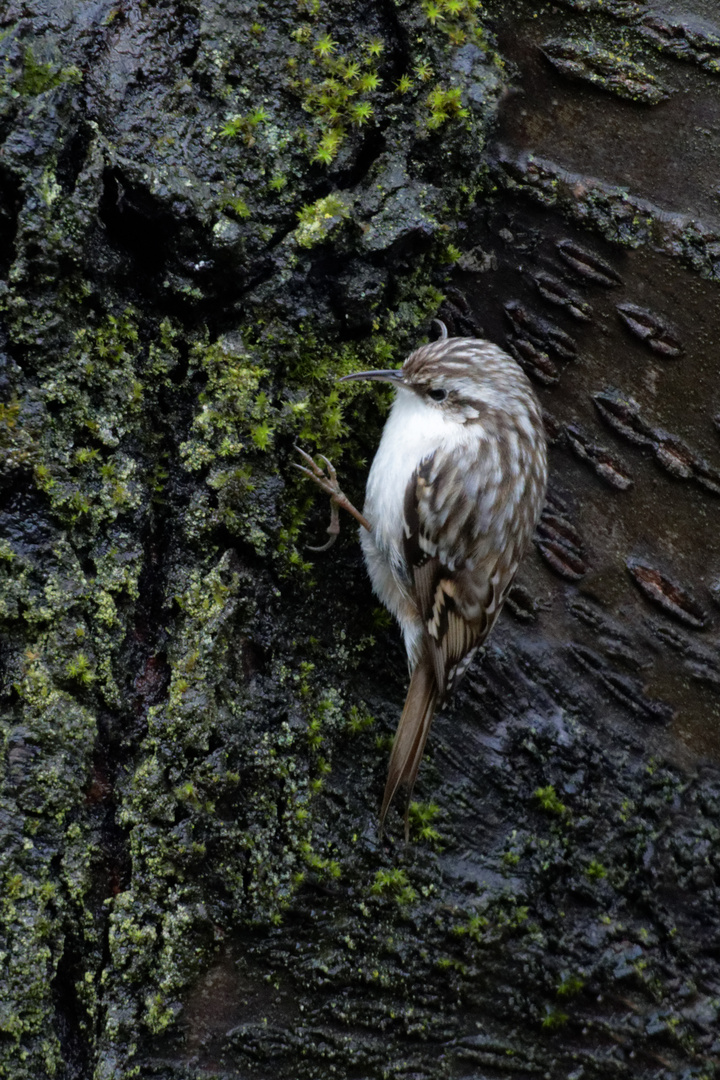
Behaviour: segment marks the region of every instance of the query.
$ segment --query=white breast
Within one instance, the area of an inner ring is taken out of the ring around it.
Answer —
[[[457,424],[447,420],[444,411],[428,405],[413,391],[399,388],[368,477],[364,513],[372,525],[374,539],[379,548],[386,553],[396,550],[400,542],[404,519],[403,514],[404,497],[409,480],[420,461],[434,452],[451,437],[457,438]]]
[[[369,575],[376,595],[400,623],[411,670],[419,659],[422,623],[408,578],[401,547],[404,530],[404,499],[408,483],[419,462],[457,435],[457,425],[447,421],[443,412],[426,404],[412,391],[399,388],[368,477],[364,513],[372,526],[372,533],[360,528],[360,539]]]

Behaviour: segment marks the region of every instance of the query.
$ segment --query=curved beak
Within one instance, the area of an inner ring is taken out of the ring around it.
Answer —
[[[387,370],[374,370],[349,374],[338,379],[337,382],[359,380],[365,380],[382,381],[397,385],[404,385],[404,375],[402,369],[389,369]]]

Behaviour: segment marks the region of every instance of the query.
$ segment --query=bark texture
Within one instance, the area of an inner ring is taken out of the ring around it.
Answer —
[[[718,284],[720,277],[720,36],[714,2],[567,0],[557,3],[271,0],[267,3],[8,0],[0,12],[0,530],[3,757],[1,800],[0,1076],[11,1078],[381,1078],[713,1078],[720,1053],[720,660]],[[438,313],[456,334],[482,334],[513,352],[540,390],[553,449],[549,505],[506,612],[453,704],[435,722],[411,814],[413,844],[405,846],[396,812],[381,844],[375,829],[390,743],[407,686],[398,634],[374,604],[351,527],[329,554],[308,557],[327,523],[326,504],[291,467],[294,442],[329,455],[357,501],[384,416],[378,389],[334,382],[353,369],[389,366],[422,341]]]

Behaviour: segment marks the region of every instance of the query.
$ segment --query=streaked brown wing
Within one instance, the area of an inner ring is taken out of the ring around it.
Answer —
[[[465,670],[476,650],[491,629],[502,602],[505,582],[498,582],[494,565],[473,562],[472,527],[465,544],[456,536],[451,566],[442,549],[442,533],[447,534],[448,515],[435,511],[438,502],[429,486],[434,482],[447,483],[454,465],[449,455],[446,462],[437,462],[437,454],[424,459],[408,483],[404,503],[405,526],[404,553],[414,584],[415,597],[424,624],[426,645],[432,656],[440,699],[447,697]],[[463,507],[458,510],[465,521],[474,516]]]

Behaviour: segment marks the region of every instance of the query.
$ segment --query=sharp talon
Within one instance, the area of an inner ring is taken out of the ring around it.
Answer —
[[[314,552],[325,552],[334,544],[340,532],[340,522],[339,511],[333,491],[333,487],[323,473],[320,473],[320,477],[315,480],[330,495],[331,509],[331,516],[330,523],[327,529],[329,536],[329,540],[323,545],[316,546],[310,545],[306,545],[307,549]],[[311,475],[308,470],[301,466],[296,466],[309,475]]]
[[[333,533],[325,544],[318,546],[306,545],[306,549],[313,552],[324,552],[330,549],[334,544],[339,533]]]
[[[302,450],[299,446],[295,445],[295,449],[310,466],[309,470],[294,463],[297,467],[303,469],[309,476],[323,476],[323,472],[317,465],[313,458],[309,454]]]

